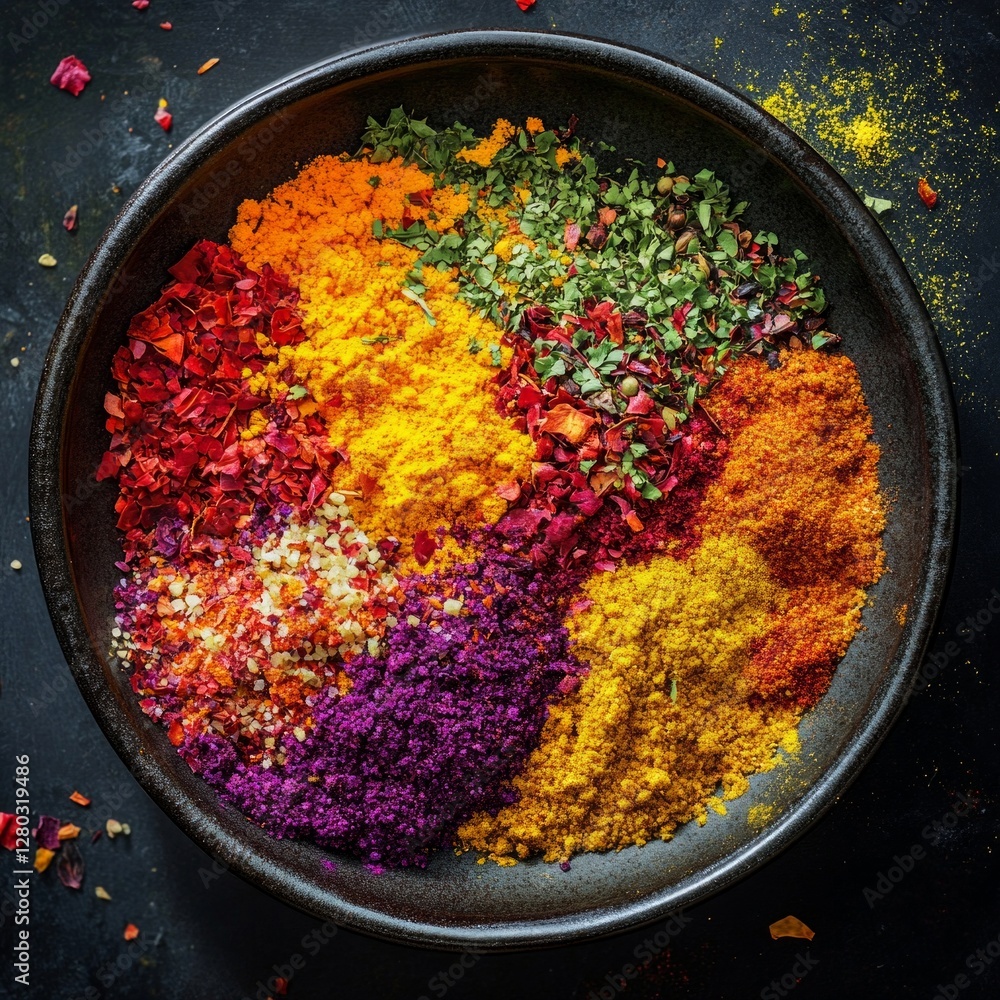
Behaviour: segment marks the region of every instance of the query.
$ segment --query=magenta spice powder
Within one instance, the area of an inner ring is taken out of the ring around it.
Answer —
[[[481,809],[494,812],[517,798],[511,782],[538,743],[547,712],[546,701],[574,688],[581,668],[568,651],[568,634],[562,623],[567,601],[529,561],[489,546],[477,565],[460,564],[446,572],[405,580],[407,617],[388,634],[385,657],[357,656],[346,667],[353,686],[346,696],[328,688],[314,710],[314,728],[302,743],[290,738],[285,743],[286,763],[265,771],[240,762],[231,741],[211,735],[197,737],[194,767],[231,803],[277,838],[309,838],[326,847],[355,853],[372,867],[424,866],[432,849],[450,845],[459,825]],[[441,594],[462,605],[455,615],[441,609]]]

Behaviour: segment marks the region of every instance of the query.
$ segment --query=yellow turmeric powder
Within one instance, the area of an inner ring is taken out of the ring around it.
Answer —
[[[233,245],[255,269],[266,263],[287,275],[300,293],[306,340],[281,350],[265,372],[250,381],[256,391],[284,392],[292,381],[306,386],[327,424],[333,445],[346,451],[350,460],[335,473],[334,487],[363,493],[352,505],[357,520],[372,538],[394,536],[402,542],[404,558],[418,530],[430,533],[459,519],[468,524],[496,521],[507,506],[495,493],[497,485],[525,477],[535,450],[531,440],[496,412],[489,383],[496,370],[489,347],[499,344],[500,329],[471,311],[458,297],[454,275],[424,268],[424,308],[400,291],[419,254],[395,241],[375,239],[371,226],[400,227],[404,212],[446,232],[468,207],[468,196],[449,187],[433,190],[433,179],[398,159],[378,165],[326,156],[318,159],[263,201],[244,201],[230,235]]]
[[[795,727],[803,711],[819,698],[859,624],[866,588],[883,573],[885,508],[878,494],[878,450],[854,365],[845,357],[818,351],[784,352],[777,372],[753,357],[738,361],[712,395],[713,414],[729,437],[729,456],[700,507],[701,543],[684,561],[665,555],[594,576],[584,585],[584,601],[566,621],[577,656],[591,667],[579,689],[551,707],[539,746],[514,784],[521,798],[494,816],[479,813],[458,830],[461,843],[503,861],[541,851],[548,860],[565,859],[577,851],[614,849],[670,836],[677,825],[692,819],[704,822],[720,784],[723,799],[736,798],[749,787],[746,775],[774,767],[777,747],[793,755],[799,748]]]
[[[551,708],[540,745],[514,783],[522,798],[493,817],[481,813],[459,829],[465,845],[499,856],[543,852],[547,860],[565,859],[577,851],[608,850],[668,837],[679,823],[705,817],[707,800],[719,785],[743,789],[743,774],[767,769],[775,746],[796,723],[799,714],[790,708],[751,707],[740,671],[754,640],[765,632],[768,611],[781,606],[785,597],[760,556],[736,537],[721,534],[707,539],[688,561],[657,555],[648,562],[593,576],[583,589],[588,606],[567,619],[577,656],[591,667],[579,689]]]

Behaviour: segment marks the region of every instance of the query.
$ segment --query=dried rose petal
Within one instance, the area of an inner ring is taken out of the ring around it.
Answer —
[[[59,840],[58,833],[60,826],[59,820],[55,817],[44,815],[40,816],[38,825],[36,829],[32,831],[33,835],[40,846],[53,850],[59,848]]]
[[[67,841],[60,852],[57,864],[57,872],[61,882],[68,888],[81,889],[85,871],[84,859],[76,845],[73,841]]]
[[[69,795],[70,800],[82,807],[90,806],[91,800],[78,791],[74,790],[70,796]]]
[[[0,845],[9,850],[14,850],[17,842],[18,827],[16,815],[0,812]]]
[[[78,215],[78,206],[74,204],[68,209],[63,218],[62,223],[63,227],[69,232],[73,231],[77,227]]]
[[[81,93],[86,85],[91,80],[91,76],[86,66],[73,54],[62,59],[49,79],[51,83],[61,89],[68,91],[75,97]]]
[[[123,936],[126,941],[131,941],[138,937],[140,931],[138,927],[132,923],[128,923],[124,929]]]

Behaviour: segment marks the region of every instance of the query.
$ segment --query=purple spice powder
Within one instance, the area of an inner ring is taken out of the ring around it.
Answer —
[[[568,650],[568,634],[562,624],[565,600],[529,561],[488,548],[478,563],[406,581],[406,613],[422,619],[416,626],[402,621],[388,634],[388,654],[379,658],[360,654],[346,668],[354,686],[344,697],[333,689],[316,705],[314,729],[302,744],[290,737],[285,743],[286,764],[265,770],[241,762],[231,741],[211,733],[195,737],[190,750],[201,773],[226,799],[277,838],[310,838],[325,847],[352,852],[374,867],[425,866],[430,850],[452,843],[458,826],[479,810],[495,811],[517,799],[511,782],[539,742],[549,699],[558,695],[559,682],[582,671]],[[455,617],[431,610],[433,596],[463,600],[463,611]],[[427,616],[442,623],[431,629]]]

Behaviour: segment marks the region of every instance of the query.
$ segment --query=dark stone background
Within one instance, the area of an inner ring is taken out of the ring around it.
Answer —
[[[1000,598],[995,517],[1000,341],[991,344],[1000,254],[997,236],[997,10],[990,2],[841,3],[810,10],[738,3],[542,0],[526,15],[510,0],[392,0],[377,3],[156,0],[142,13],[123,0],[15,0],[0,9],[0,430],[4,469],[0,479],[0,810],[13,807],[13,754],[30,753],[32,807],[92,827],[113,816],[132,825],[132,837],[81,843],[89,866],[82,892],[60,886],[53,869],[34,880],[31,900],[32,986],[18,987],[11,972],[10,854],[0,858],[0,998],[242,998],[299,954],[306,962],[291,978],[289,997],[589,997],[747,997],[784,995],[799,954],[797,997],[952,997],[990,998],[1000,991],[1000,961],[974,955],[1000,939],[996,710]],[[881,218],[932,309],[955,382],[963,455],[960,543],[952,582],[925,668],[937,676],[911,703],[872,763],[820,824],[767,867],[689,913],[690,922],[636,980],[617,978],[652,929],[545,952],[465,958],[381,943],[343,930],[325,944],[303,942],[318,924],[222,872],[147,798],[106,743],[73,684],[48,621],[32,559],[27,518],[27,444],[31,409],[45,349],[76,274],[124,200],[171,146],[233,101],[303,64],[367,42],[452,28],[512,26],[585,33],[635,44],[668,55],[759,98],[790,71],[805,85],[826,88],[822,77],[872,71],[879,102],[897,117],[896,160],[882,167],[861,165],[809,119],[803,132],[860,191],[890,196],[898,208]],[[72,52],[85,60],[95,79],[77,101],[46,82],[59,59]],[[123,96],[145,78],[157,80],[176,122],[168,137],[152,121],[156,98]],[[767,925],[792,912],[817,931],[814,942],[769,939]],[[883,898],[863,897],[915,844],[925,852]],[[914,197],[915,177],[924,170],[941,189],[941,205],[929,214]],[[80,204],[80,230],[68,236],[59,223],[70,203]],[[66,801],[74,787],[95,799],[87,813]],[[130,950],[121,933],[130,920],[143,931]],[[203,77],[194,70],[211,55],[222,62]],[[43,251],[59,258],[55,270],[36,265]],[[94,898],[98,883],[110,890],[111,903]]]

